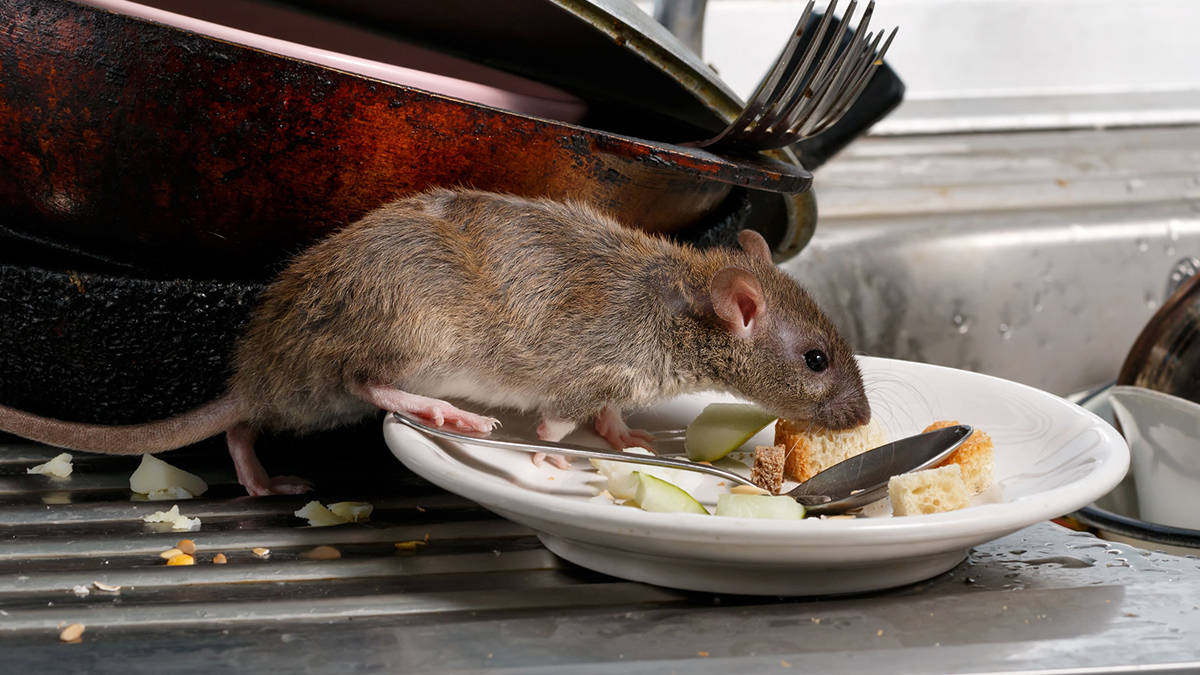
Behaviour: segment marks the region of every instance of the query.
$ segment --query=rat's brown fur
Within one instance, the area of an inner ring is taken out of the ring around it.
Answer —
[[[607,408],[618,411],[644,407],[680,393],[713,388],[732,390],[781,415],[839,429],[865,422],[870,415],[857,366],[848,346],[804,290],[770,263],[760,237],[748,252],[723,249],[699,250],[629,229],[587,206],[461,190],[436,190],[388,204],[299,255],[267,290],[237,350],[228,394],[210,405],[203,432],[219,422],[248,440],[261,428],[306,432],[339,426],[378,412],[359,392],[364,382],[429,396],[456,395],[469,401],[538,411],[547,420],[583,421]],[[195,440],[196,428],[187,428],[205,408],[160,423],[149,446],[137,427],[104,427],[43,420],[35,435],[24,413],[0,407],[0,428],[50,444],[113,453],[137,440],[135,452],[166,450]],[[761,303],[752,328],[738,333],[713,305],[719,294],[715,278],[730,268],[761,286]],[[830,367],[819,373],[806,368],[804,354],[815,348],[827,353]],[[103,442],[79,442],[104,429]]]

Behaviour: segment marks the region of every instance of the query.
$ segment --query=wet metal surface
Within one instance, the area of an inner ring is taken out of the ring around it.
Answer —
[[[197,450],[171,453],[169,461],[203,475],[213,487],[204,499],[178,502],[183,513],[203,519],[199,532],[156,532],[139,517],[171,503],[130,501],[126,479],[138,460],[75,454],[75,473],[67,480],[25,474],[24,469],[57,454],[55,449],[21,444],[0,446],[0,643],[6,672],[138,673],[295,672],[756,672],[1103,672],[1140,663],[1147,673],[1200,664],[1200,561],[1115,545],[1046,522],[975,549],[959,568],[929,581],[886,592],[842,598],[806,599],[756,598],[677,592],[598,575],[556,559],[528,531],[412,477],[383,447],[371,440],[345,447],[336,466],[301,457],[267,459],[273,469],[296,470],[317,479],[317,492],[307,497],[239,498],[225,455]],[[309,499],[359,499],[376,505],[370,522],[314,529],[290,514]],[[197,543],[197,565],[168,567],[158,554],[186,536]],[[60,644],[59,627],[78,622],[88,626],[80,644]],[[334,560],[306,560],[301,554],[319,545],[335,546],[342,556]],[[122,586],[118,593],[100,591],[93,582]],[[250,552],[255,546],[271,549],[265,560]],[[211,563],[217,552],[227,555],[228,565]],[[396,542],[423,541],[398,550]],[[351,470],[347,457],[363,463]]]
[[[856,348],[872,355],[920,361],[992,374],[1065,395],[1114,379],[1138,333],[1163,302],[1163,287],[1180,259],[1200,254],[1200,126],[862,139],[817,172],[814,189],[820,201],[821,225],[810,246],[783,267],[804,282]]]

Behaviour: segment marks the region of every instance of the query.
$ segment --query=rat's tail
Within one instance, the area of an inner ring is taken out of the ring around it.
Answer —
[[[113,426],[67,422],[35,415],[0,404],[0,430],[34,441],[66,449],[108,454],[131,455],[147,454],[183,447],[221,433],[242,420],[243,413],[241,404],[234,395],[228,393],[193,410],[164,420],[140,424]]]

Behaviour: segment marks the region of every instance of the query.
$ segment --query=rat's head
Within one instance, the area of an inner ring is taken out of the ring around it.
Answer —
[[[711,303],[720,327],[725,330],[724,342],[731,347],[730,370],[723,374],[731,387],[776,414],[797,421],[809,421],[833,429],[853,428],[870,420],[870,410],[858,365],[848,344],[804,289],[773,266],[768,245],[759,234],[746,230],[738,237],[745,252],[765,264],[727,265],[718,270],[710,283]]]

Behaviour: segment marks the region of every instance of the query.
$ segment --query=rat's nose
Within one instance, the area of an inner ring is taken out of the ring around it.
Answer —
[[[819,409],[817,422],[828,428],[836,430],[847,429],[863,425],[870,421],[871,415],[870,407],[865,395],[856,392],[833,400]]]

